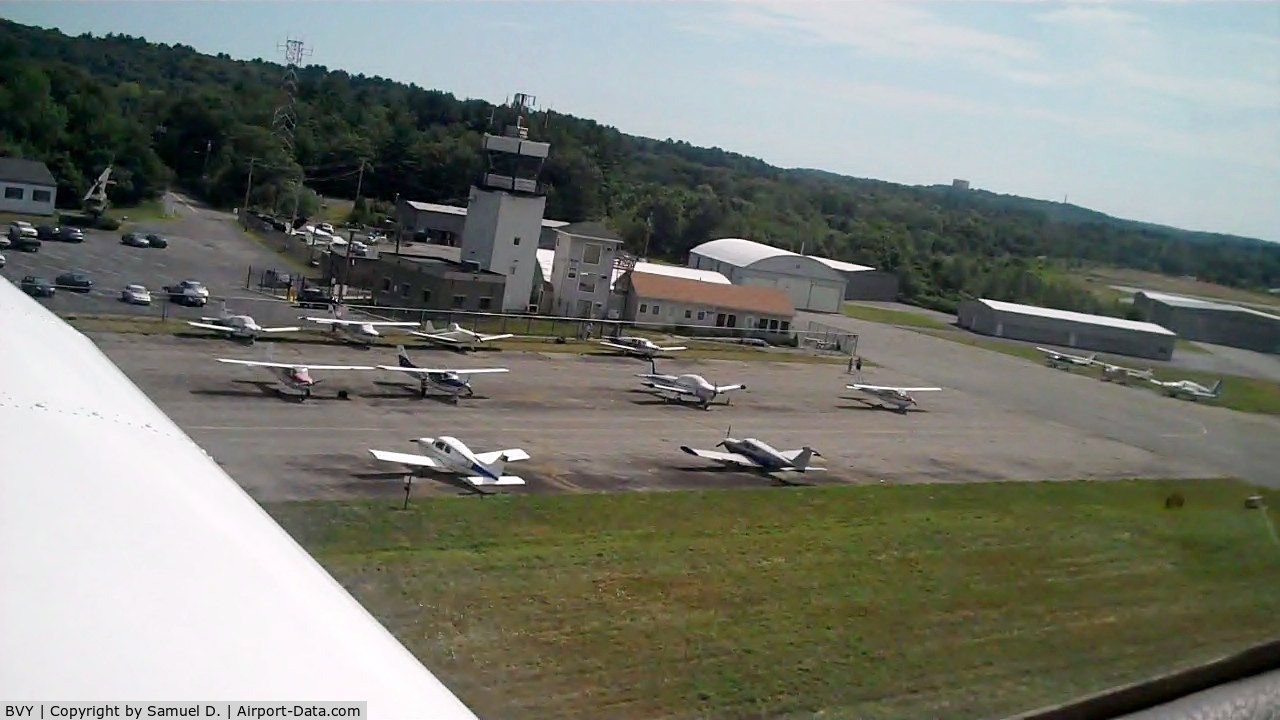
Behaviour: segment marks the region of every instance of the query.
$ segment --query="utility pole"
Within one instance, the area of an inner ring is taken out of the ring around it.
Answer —
[[[301,194],[304,187],[305,175],[305,171],[300,169],[300,175],[294,192],[293,205],[289,229],[290,233],[296,225]]]
[[[241,221],[243,226],[247,227],[247,220],[245,219],[247,215],[251,192],[254,167],[256,161],[256,157],[251,157],[246,187],[244,202],[241,208]]]
[[[358,203],[361,197],[362,183],[365,166],[365,160],[362,158],[360,162],[360,166],[354,203]]]
[[[206,140],[206,151],[204,159],[202,174],[202,179],[207,179],[208,175],[207,171],[211,152],[212,142],[211,140]]]

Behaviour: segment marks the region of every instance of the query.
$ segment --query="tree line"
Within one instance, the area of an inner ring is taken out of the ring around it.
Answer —
[[[106,164],[115,167],[111,198],[117,204],[134,204],[176,184],[224,207],[242,205],[251,164],[254,182],[249,204],[288,213],[296,201],[303,216],[315,211],[320,196],[355,198],[386,203],[394,197],[464,205],[469,187],[485,168],[480,138],[511,118],[489,103],[381,78],[356,75],[316,65],[298,69],[291,145],[272,132],[273,117],[284,99],[284,66],[260,60],[240,61],[122,35],[75,37],[0,20],[0,155],[41,158],[59,181],[59,200],[74,205]],[[553,144],[542,174],[547,193],[547,217],[572,221],[603,218],[622,235],[630,250],[681,262],[698,243],[720,237],[738,237],[898,272],[903,300],[949,310],[962,298],[978,296],[1092,312],[1123,313],[1123,308],[1103,302],[1069,276],[1045,269],[1088,262],[1180,275],[1246,288],[1280,287],[1280,246],[1246,238],[1192,232],[1127,221],[1069,205],[946,187],[914,187],[811,170],[787,170],[726,150],[632,136],[589,119],[538,111],[527,119],[531,137]]]

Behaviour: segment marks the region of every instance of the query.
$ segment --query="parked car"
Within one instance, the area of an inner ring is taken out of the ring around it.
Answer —
[[[336,235],[336,231],[333,225],[328,223],[320,223],[315,226],[317,231],[327,234],[332,235]]]
[[[210,292],[198,281],[189,279],[170,286],[166,286],[162,289],[169,297],[169,301],[193,307],[201,307],[207,304]]]
[[[52,241],[58,239],[58,234],[59,228],[54,226],[46,225],[41,225],[36,227],[37,235],[41,241]]]
[[[299,308],[306,308],[325,309],[329,308],[333,301],[332,293],[326,288],[320,287],[304,287],[299,294],[297,300]]]
[[[122,235],[121,240],[122,244],[133,247],[144,248],[149,247],[149,242],[143,235],[136,233],[130,232]]]
[[[4,268],[6,264],[6,260],[4,256],[0,254],[0,269]]]
[[[38,252],[42,245],[39,230],[30,224],[22,221],[17,221],[10,225],[7,235],[10,247],[18,251]]]
[[[55,286],[46,279],[40,276],[28,275],[21,280],[20,287],[22,291],[34,297],[53,297],[56,292]]]
[[[168,244],[167,239],[160,235],[152,233],[145,236],[145,238],[149,247],[156,248],[167,248]]]
[[[80,228],[67,226],[62,226],[58,228],[57,239],[64,242],[84,242],[85,238],[83,231]]]
[[[55,284],[60,287],[76,292],[89,293],[92,288],[92,281],[86,273],[79,271],[71,271],[59,274],[55,280]]]
[[[148,305],[151,303],[151,295],[145,286],[138,284],[129,284],[121,292],[120,300],[129,304]]]

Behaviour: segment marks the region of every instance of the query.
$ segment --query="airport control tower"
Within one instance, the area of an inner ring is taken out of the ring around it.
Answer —
[[[536,258],[546,199],[538,178],[550,147],[549,143],[529,141],[526,117],[536,99],[529,95],[516,94],[511,105],[495,109],[495,114],[504,113],[515,116],[501,135],[485,134],[482,142],[488,166],[477,184],[471,187],[461,246],[463,262],[476,262],[480,268],[505,275],[506,280],[501,312],[525,312],[530,304],[536,279],[541,282],[541,273]]]

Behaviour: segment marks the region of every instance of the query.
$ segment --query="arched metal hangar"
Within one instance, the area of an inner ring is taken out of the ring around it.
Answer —
[[[691,249],[688,263],[689,267],[718,272],[727,277],[733,284],[777,287],[786,293],[796,309],[824,312],[840,312],[845,290],[846,280],[842,273],[815,259],[779,248],[739,238],[725,238],[705,242]]]

